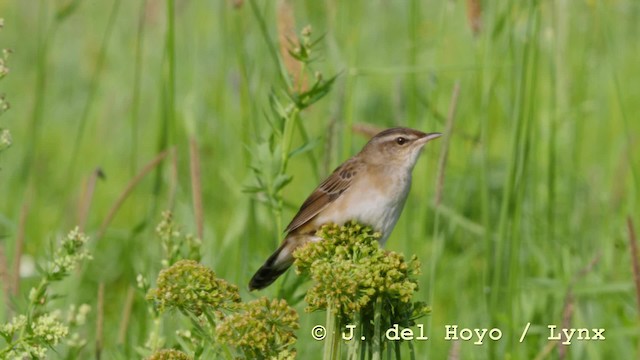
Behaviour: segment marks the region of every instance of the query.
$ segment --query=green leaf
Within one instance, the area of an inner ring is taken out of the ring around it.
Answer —
[[[323,97],[330,91],[333,84],[336,79],[339,75],[339,73],[326,81],[318,80],[311,89],[305,92],[292,94],[291,98],[301,110],[310,106],[321,99]]]
[[[315,148],[319,141],[318,137],[317,139],[313,139],[310,141],[295,149],[289,153],[289,158],[293,158],[293,157],[307,152],[313,150],[311,149]]]
[[[272,124],[272,129],[276,132],[278,136],[282,136],[282,132],[284,128],[284,123],[287,116],[287,111],[280,102],[277,97],[273,90],[269,95],[269,101],[270,107],[272,111],[276,118],[277,123]]]
[[[276,192],[280,190],[289,183],[290,183],[293,177],[291,175],[285,174],[280,174],[275,178],[274,183],[274,191]]]

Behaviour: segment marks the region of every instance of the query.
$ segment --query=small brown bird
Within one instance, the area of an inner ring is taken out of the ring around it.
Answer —
[[[373,137],[360,152],[335,169],[333,173],[318,186],[302,205],[294,218],[285,230],[286,235],[281,245],[266,261],[250,280],[249,290],[263,289],[272,283],[291,266],[294,260],[293,255],[294,250],[308,242],[321,240],[315,233],[317,229],[327,223],[343,224],[352,220],[371,226],[381,233],[380,244],[384,245],[395,225],[402,211],[410,188],[413,168],[423,147],[428,141],[440,137],[441,133],[424,133],[414,129],[398,127],[384,130]]]

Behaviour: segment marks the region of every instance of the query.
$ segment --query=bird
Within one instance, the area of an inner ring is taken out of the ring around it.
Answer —
[[[427,133],[404,127],[394,127],[380,132],[371,138],[359,152],[336,168],[311,194],[304,202],[285,230],[284,239],[279,247],[265,262],[253,276],[249,283],[249,291],[264,289],[271,284],[293,264],[294,260],[293,254],[296,249],[312,241],[321,241],[320,237],[314,234],[322,225],[331,223],[340,225],[352,221],[371,226],[376,231],[380,233],[379,244],[384,246],[401,214],[411,186],[412,171],[422,150],[426,143],[443,135],[437,132]]]

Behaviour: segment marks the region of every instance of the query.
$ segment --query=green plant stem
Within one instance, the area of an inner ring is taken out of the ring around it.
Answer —
[[[515,208],[514,200],[517,195],[519,183],[518,175],[526,164],[521,163],[523,147],[523,137],[527,130],[525,112],[528,81],[527,71],[530,59],[530,46],[525,44],[521,59],[516,70],[518,74],[514,78],[516,91],[514,104],[512,111],[515,122],[510,135],[511,147],[508,171],[503,192],[499,215],[498,234],[494,260],[495,268],[492,275],[491,298],[490,304],[493,321],[497,318],[498,313],[502,314],[505,309],[501,306],[504,299],[504,284],[507,279],[505,272],[509,265],[510,251],[518,251],[513,245],[515,240],[507,238],[509,234],[513,235],[509,226],[514,217]],[[527,28],[530,32],[533,24],[533,15],[528,16]]]
[[[83,110],[80,119],[78,130],[75,137],[71,155],[71,160],[69,163],[69,168],[67,174],[71,180],[74,176],[75,168],[78,157],[80,153],[79,149],[89,117],[94,100],[100,84],[99,80],[102,74],[108,48],[108,43],[111,37],[120,5],[121,0],[114,0],[111,9],[107,24],[102,40],[98,57],[96,61],[96,66],[95,71],[91,79],[91,83]]]
[[[531,153],[536,151],[532,147],[536,146],[537,142],[532,141],[532,124],[535,120],[536,104],[529,100],[535,96],[538,76],[536,72],[539,50],[537,43],[540,31],[540,11],[532,4],[529,12],[528,31],[531,35],[532,40],[528,42],[524,53],[525,57],[523,67],[524,75],[526,79],[524,83],[522,109],[523,127],[518,141],[520,148],[518,152],[518,158],[519,167],[517,177],[520,183],[515,190],[515,206],[509,246],[508,267],[509,277],[507,283],[507,292],[511,298],[508,302],[508,310],[509,328],[514,329],[520,322],[520,315],[522,314],[520,297],[514,295],[522,279],[520,273],[522,265],[520,258],[524,233],[522,229],[524,207],[521,205],[526,203],[525,194],[527,185],[534,176],[529,174]],[[511,337],[511,345],[515,354],[522,350],[518,345],[516,337]]]
[[[288,114],[287,118],[285,119],[282,142],[281,164],[280,173],[285,173],[288,163],[295,126],[300,112],[300,108],[294,107]]]
[[[382,316],[382,299],[379,295],[376,300],[374,311],[374,337],[372,341],[372,360],[380,360],[382,353],[381,339]]]
[[[24,340],[21,333],[21,336],[15,341],[10,343],[6,348],[1,351],[0,352],[0,358],[2,359],[6,359],[5,355],[12,350],[17,347],[20,343],[24,342]]]
[[[288,90],[292,88],[291,81],[278,53],[277,49],[274,43],[270,38],[268,30],[264,17],[259,10],[254,0],[248,0],[253,13],[258,22],[262,34],[266,43],[267,43],[268,49],[274,63],[278,69],[279,78]]]
[[[38,302],[41,298],[45,296],[46,289],[51,282],[47,279],[49,275],[44,275],[39,284],[35,289],[36,298],[34,301],[30,301],[26,315],[29,325],[33,319],[35,310],[40,304]],[[10,349],[21,342],[25,335],[25,331],[28,329],[28,325],[21,329],[18,339],[10,348]]]
[[[47,66],[49,51],[49,44],[53,42],[58,26],[59,22],[55,21],[48,28],[46,25],[46,5],[49,1],[41,1],[38,10],[38,39],[34,99],[33,110],[31,115],[29,140],[21,170],[21,182],[27,183],[34,163],[33,159],[38,151],[38,147],[40,132],[44,112],[46,96],[47,76]]]
[[[414,345],[412,341],[408,341],[409,352],[410,358],[411,360],[415,360],[416,358],[416,354]],[[401,359],[399,351],[396,353],[398,359]]]
[[[167,105],[169,125],[174,125],[175,116],[176,116],[175,102],[176,80],[176,62],[175,39],[175,0],[167,0],[167,21],[166,44],[167,63],[168,69],[166,81],[166,86],[168,86],[167,97],[168,102]]]
[[[134,176],[137,169],[139,122],[139,113],[141,93],[142,57],[143,57],[145,21],[147,0],[143,0],[140,9],[136,39],[136,43],[134,65],[133,85],[132,89],[131,112],[130,123],[131,121],[131,136],[132,142],[130,166],[131,164],[131,175]]]
[[[288,113],[284,123],[284,127],[281,144],[281,164],[279,174],[286,174],[293,135],[296,121],[300,110],[296,107],[294,107],[291,112]],[[277,223],[278,234],[282,234],[284,230],[282,219],[282,210],[284,206],[284,199],[281,194],[281,190],[280,190],[274,195],[278,200],[278,206],[275,212]]]
[[[340,335],[341,333],[338,328],[340,324],[339,317],[336,311],[334,315],[333,307],[329,305],[326,311],[326,335],[323,352],[323,359],[326,360],[340,359]],[[331,299],[327,302],[331,305]]]
[[[166,0],[166,11],[167,27],[165,35],[165,66],[162,72],[162,92],[161,115],[161,123],[158,130],[157,147],[158,152],[160,152],[168,147],[170,134],[175,125],[175,117],[176,113],[175,106],[175,81],[176,77],[175,52],[175,4],[174,0]],[[162,175],[164,166],[161,162],[155,170],[153,188],[154,200],[151,213],[156,213],[157,201],[160,195],[163,182]]]
[[[362,316],[360,312],[357,312],[353,318],[353,325],[355,326],[353,339],[348,343],[348,360],[356,360],[360,358],[360,353],[362,349],[361,331],[362,327]]]
[[[419,30],[419,21],[421,20],[420,11],[420,6],[422,2],[418,0],[411,0],[408,6],[410,13],[408,24],[408,36],[410,40],[407,57],[409,66],[413,68],[417,67],[418,51],[419,47],[418,44],[421,40],[421,34]],[[419,93],[418,84],[418,76],[412,72],[406,75],[406,100],[407,114],[406,112],[407,124],[410,127],[414,127],[418,117],[418,103],[417,98]]]

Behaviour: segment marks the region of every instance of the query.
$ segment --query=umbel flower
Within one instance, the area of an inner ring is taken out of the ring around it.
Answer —
[[[163,261],[164,268],[158,275],[155,288],[150,288],[145,278],[139,274],[137,279],[139,286],[147,292],[147,299],[152,303],[155,320],[155,330],[150,335],[145,347],[154,353],[146,359],[189,359],[193,357],[201,359],[224,358],[267,359],[293,359],[295,355],[294,345],[296,341],[294,332],[299,328],[297,312],[287,304],[286,300],[271,300],[263,298],[246,303],[241,302],[238,287],[222,279],[217,278],[215,272],[193,259],[199,259],[199,240],[181,235],[169,212],[165,212],[161,222],[156,229],[162,243],[165,254]],[[175,333],[178,340],[174,345],[166,346],[162,335],[161,314],[169,310],[177,311],[190,320],[191,327],[178,329]],[[158,350],[170,347],[175,349]]]
[[[295,351],[291,348],[296,342],[294,331],[299,328],[297,312],[287,304],[285,300],[279,299],[270,300],[263,296],[262,298],[240,305],[237,312],[228,316],[216,327],[217,341],[222,344],[229,345],[241,351],[245,358],[252,359],[262,358],[291,359],[295,358]]]
[[[381,236],[368,227],[353,222],[340,226],[331,223],[322,227],[315,234],[325,239],[302,247],[294,253],[296,269],[298,273],[309,275],[315,284],[308,292],[305,299],[309,305],[306,311],[315,311],[329,307],[344,314],[358,312],[373,304],[377,297],[381,297],[388,301],[408,304],[417,288],[415,276],[419,274],[420,263],[415,256],[407,262],[403,255],[390,251],[386,251],[380,248],[377,239]]]
[[[332,224],[324,225],[315,233],[324,240],[307,244],[294,252],[296,271],[309,276],[314,281],[305,298],[308,306],[306,311],[327,310],[327,332],[331,336],[325,340],[324,352],[332,359],[340,356],[339,330],[345,323],[354,324],[357,333],[356,337],[368,341],[350,341],[349,346],[349,358],[362,358],[367,355],[365,348],[369,348],[368,355],[379,358],[388,341],[382,335],[382,330],[396,324],[403,328],[415,325],[415,320],[429,312],[429,308],[423,302],[412,302],[411,300],[418,287],[416,277],[419,273],[420,264],[415,256],[406,262],[404,255],[381,249],[378,243],[380,236],[369,227],[350,222],[342,226]],[[399,350],[399,343],[395,342],[396,354]]]
[[[161,271],[157,279],[157,287],[148,291],[147,298],[154,301],[155,307],[160,313],[170,309],[177,310],[199,316],[206,312],[222,309],[232,309],[241,301],[237,286],[230,284],[224,280],[217,278],[215,273],[205,266],[193,260],[181,260]]]

